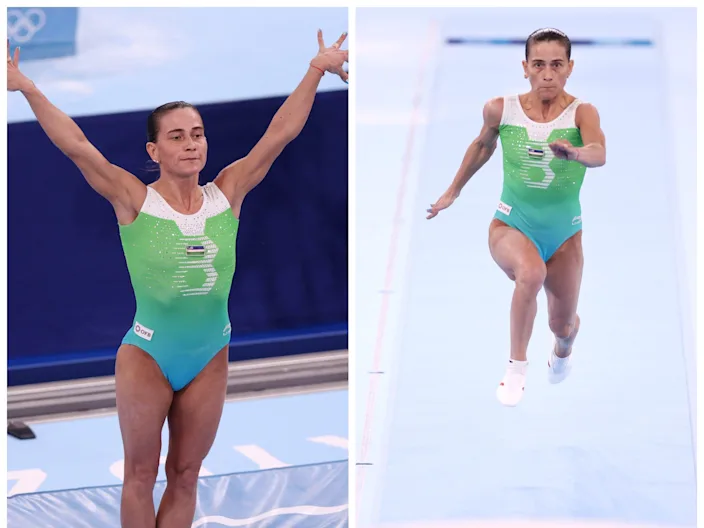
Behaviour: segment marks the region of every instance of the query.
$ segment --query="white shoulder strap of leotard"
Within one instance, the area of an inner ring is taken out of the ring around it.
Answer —
[[[516,105],[518,101],[518,96],[516,93],[511,95],[503,96],[503,108],[501,120],[499,125],[512,124],[511,119],[515,114]]]
[[[229,201],[227,198],[217,185],[213,182],[208,182],[203,188],[205,199],[211,202],[210,207],[214,210],[218,211],[218,213],[231,208]]]
[[[567,110],[563,116],[563,120],[567,126],[572,126],[572,127],[576,126],[576,114],[577,108],[584,102],[577,97],[570,105]]]

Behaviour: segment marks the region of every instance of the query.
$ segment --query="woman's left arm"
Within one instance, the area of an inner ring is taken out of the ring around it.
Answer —
[[[343,34],[330,48],[326,48],[323,41],[322,31],[318,30],[319,53],[311,60],[308,70],[303,79],[275,114],[264,135],[246,156],[225,167],[215,178],[215,182],[229,200],[233,210],[237,217],[246,194],[261,182],[274,162],[286,146],[300,134],[310,114],[319,83],[325,72],[337,74],[346,82],[348,77],[342,66],[348,59],[348,51],[339,49],[348,34]]]
[[[593,105],[584,103],[580,105],[577,109],[575,117],[577,127],[579,128],[584,146],[577,148],[577,155],[576,160],[587,167],[598,167],[603,166],[606,162],[606,158],[605,135],[601,128],[600,117],[597,110]]]
[[[578,162],[589,168],[604,166],[606,161],[605,135],[601,128],[600,119],[597,109],[592,104],[584,103],[577,108],[575,118],[575,124],[579,128],[582,139],[583,147],[574,147],[567,139],[559,139],[552,142],[549,146],[557,158]]]

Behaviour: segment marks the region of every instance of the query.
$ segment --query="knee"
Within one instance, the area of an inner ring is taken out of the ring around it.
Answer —
[[[137,462],[125,461],[124,472],[124,485],[129,485],[150,490],[154,487],[158,474],[159,463],[158,458],[152,462]]]
[[[166,466],[165,468],[168,484],[182,490],[195,491],[197,487],[197,485],[201,463],[171,463],[167,460]]]
[[[523,268],[515,272],[515,278],[516,288],[519,288],[527,294],[533,295],[537,295],[540,290],[543,286],[547,272],[545,265],[536,265]]]
[[[555,336],[560,339],[567,339],[572,333],[574,329],[575,325],[575,321],[562,317],[557,317],[553,318],[551,317],[549,321],[550,329]]]

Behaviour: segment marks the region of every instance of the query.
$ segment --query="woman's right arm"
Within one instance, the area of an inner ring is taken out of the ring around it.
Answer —
[[[469,146],[466,151],[461,164],[451,184],[442,196],[427,210],[428,214],[427,219],[435,217],[440,211],[449,207],[460,194],[463,188],[474,174],[486,164],[496,150],[500,124],[503,111],[503,97],[498,97],[488,101],[483,108],[483,125],[479,134]]]
[[[35,85],[32,81],[19,71],[18,64],[19,54],[16,48],[13,61],[10,56],[9,41],[8,44],[8,91],[20,91],[29,103],[40,125],[49,138],[80,170],[91,187],[111,202],[118,209],[132,209],[143,201],[146,191],[144,184],[132,174],[110,163],[88,140],[80,128],[70,117],[53,105]]]

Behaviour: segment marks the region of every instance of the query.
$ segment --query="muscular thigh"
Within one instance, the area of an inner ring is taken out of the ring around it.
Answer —
[[[122,345],[117,352],[115,377],[116,389],[116,402],[125,455],[125,477],[132,471],[157,470],[161,445],[161,432],[172,401],[173,392],[154,359],[141,349],[131,345]]]
[[[581,285],[583,267],[582,232],[580,231],[565,242],[547,262],[547,273],[544,285],[547,297],[549,314],[551,319],[562,318],[572,319],[576,313]]]
[[[497,219],[492,219],[489,230],[489,246],[492,257],[497,264],[506,274],[512,280],[523,277],[536,283],[542,283],[545,277],[546,267],[534,243],[522,233],[516,229],[509,226]]]
[[[219,352],[194,379],[190,384],[176,393],[168,417],[170,444],[166,467],[181,469],[200,464],[209,451],[215,439],[223,409],[227,388],[229,344]]]

